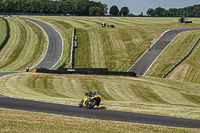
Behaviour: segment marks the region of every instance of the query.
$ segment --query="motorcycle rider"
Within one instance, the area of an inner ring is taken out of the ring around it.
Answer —
[[[86,93],[85,92],[85,96],[89,97],[88,98],[92,97],[92,92],[91,91]]]

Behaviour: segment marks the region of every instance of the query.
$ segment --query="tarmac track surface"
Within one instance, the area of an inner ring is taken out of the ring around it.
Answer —
[[[48,46],[45,57],[44,57],[42,61],[33,68],[41,68],[39,67],[46,68],[51,68],[58,63],[59,59],[61,58],[62,54],[63,41],[62,38],[58,32],[52,27],[46,23],[43,22],[38,20],[27,18],[23,18],[21,19],[25,19],[34,23],[35,23],[43,29],[47,35],[48,39]]]
[[[0,97],[0,107],[15,109],[26,110],[30,111],[43,112],[57,114],[70,116],[81,117],[96,119],[107,120],[118,121],[127,122],[140,123],[151,124],[167,126],[177,127],[196,128],[200,128],[200,120],[196,120],[179,118],[170,117],[154,115],[143,114],[126,112],[116,111],[107,110],[101,109],[91,109],[79,108],[75,106],[64,105],[60,104],[47,103],[43,102],[35,101],[20,99],[10,98],[6,97],[2,97],[1,99]]]
[[[200,30],[200,28],[180,28],[178,29],[174,29],[170,30],[163,35],[164,36],[160,37],[158,41],[154,43],[154,45],[141,56],[128,70],[128,72],[136,72],[138,76],[139,75],[144,76],[145,74],[152,65],[162,52],[171,42],[177,35],[184,31],[195,30]]]
[[[109,120],[116,121],[129,122],[138,123],[151,124],[167,126],[175,127],[196,128],[200,128],[200,120],[187,119],[171,117],[161,116],[155,115],[143,114],[127,112],[115,111],[100,109],[90,109],[78,108],[78,106],[72,106],[60,104],[50,103],[43,102],[30,100],[20,99],[9,97],[4,95],[0,95],[0,107],[3,108],[15,109],[31,111],[50,113],[63,115],[88,118],[95,119]],[[45,57],[36,67],[43,66],[44,68],[44,64],[48,64],[46,59],[50,59],[52,62],[56,62],[57,59],[56,56],[58,56],[62,53],[56,52],[54,51],[59,43],[55,43],[58,44],[56,45],[51,44],[51,39],[49,39],[49,48],[54,47],[50,52],[49,54],[47,49],[47,53]],[[36,20],[29,19],[29,21],[31,21],[41,26],[45,32],[50,31],[52,36],[53,35],[58,33],[50,26],[40,21]],[[18,73],[16,72],[0,72],[0,77],[2,77],[9,74]],[[56,42],[61,42],[62,40],[63,39],[57,40],[60,37],[57,37],[53,39]],[[49,64],[51,65],[45,66],[48,67],[52,67],[53,63]],[[46,56],[50,56],[51,57],[46,57]],[[45,28],[43,27],[47,27],[47,29]],[[52,37],[47,37],[50,38]],[[54,57],[55,54],[55,58]]]

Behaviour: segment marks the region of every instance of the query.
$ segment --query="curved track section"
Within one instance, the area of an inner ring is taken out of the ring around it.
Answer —
[[[63,40],[60,34],[51,26],[46,23],[43,22],[38,20],[27,18],[23,18],[21,19],[25,19],[29,21],[33,22],[38,25],[44,30],[47,35],[48,39],[48,46],[45,57],[43,59],[39,64],[34,67],[35,68],[41,68],[39,67],[46,68],[52,68],[60,59],[62,55],[63,47]]]
[[[182,32],[192,30],[199,30],[200,28],[182,28],[178,29],[174,29],[170,30],[163,35],[158,41],[154,43],[154,45],[143,54],[128,70],[128,72],[135,72],[139,75],[144,76],[145,74],[156,60],[163,51],[171,42],[176,36]]]
[[[5,108],[24,110],[31,111],[42,112],[58,114],[70,116],[72,116],[90,118],[106,120],[118,121],[127,122],[141,123],[168,126],[176,127],[195,128],[200,128],[200,120],[187,119],[170,117],[154,115],[143,114],[126,112],[115,111],[99,109],[81,109],[75,106],[64,105],[60,104],[49,103],[37,101],[30,100],[20,99],[9,97],[2,95],[0,95],[0,107]],[[53,62],[57,62],[58,58],[59,55],[60,57],[61,52],[59,43],[61,43],[61,40],[59,36],[55,30],[52,30],[53,28],[47,24],[44,23],[37,20],[28,19],[26,20],[32,21],[36,23],[42,27],[47,34],[49,39],[49,45],[46,56],[45,57],[36,67],[52,67],[54,63]],[[0,77],[10,74],[17,73],[15,72],[3,72],[5,73],[0,73]],[[44,62],[49,62],[49,61],[53,63],[52,64],[46,63]],[[56,36],[54,39],[52,37]]]
[[[60,59],[62,55],[63,49],[63,40],[60,34],[51,26],[46,23],[42,22],[38,20],[27,18],[20,18],[25,20],[30,21],[36,24],[43,29],[46,34],[48,38],[48,44],[45,57],[34,67],[32,68],[41,68],[39,67],[48,68],[52,68]],[[19,73],[17,72],[0,72],[0,77],[2,77],[9,74]],[[5,97],[5,96],[0,94],[0,97]]]

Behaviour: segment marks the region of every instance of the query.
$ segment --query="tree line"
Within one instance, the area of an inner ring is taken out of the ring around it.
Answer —
[[[0,12],[6,12],[25,13],[38,13],[42,14],[46,13],[57,14],[70,14],[84,16],[89,16],[87,15],[96,16],[106,15],[108,9],[106,4],[102,4],[101,2],[96,2],[88,0],[0,0]]]
[[[125,6],[126,7],[122,7],[120,11],[119,8],[115,5],[113,5],[110,9],[109,14],[115,16],[120,16],[118,15],[123,16],[128,16],[130,11],[129,12],[129,8]]]
[[[190,17],[200,17],[200,5],[192,5],[194,6],[190,6],[182,8],[176,9],[178,8],[169,8],[169,10],[164,9],[166,8],[159,7],[155,8],[156,9],[150,8],[148,9],[146,13],[148,16],[159,17],[177,17],[181,16]]]

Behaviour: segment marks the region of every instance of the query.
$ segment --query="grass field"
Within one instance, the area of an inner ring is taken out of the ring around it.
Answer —
[[[144,132],[158,132],[167,133],[171,132],[182,133],[196,133],[200,132],[200,130],[196,129],[177,128],[160,126],[150,125],[140,124],[121,122],[109,121],[90,119],[82,118],[70,117],[66,116],[56,115],[41,113],[22,111],[15,110],[11,110],[0,108],[0,132],[27,132],[31,133],[46,132],[53,132],[80,133],[84,132],[91,133],[109,133],[117,133]]]
[[[7,34],[7,28],[6,23],[1,17],[0,20],[0,44],[3,42]]]
[[[64,39],[66,56],[62,58],[63,63],[65,61],[69,64],[65,67],[69,67],[69,65],[71,46],[72,28],[77,27],[78,43],[79,48],[76,49],[75,62],[75,67],[79,68],[84,67],[102,68],[106,67],[110,70],[119,71],[127,71],[128,69],[158,38],[161,33],[168,29],[178,28],[185,27],[200,27],[199,19],[192,18],[193,24],[181,24],[177,23],[179,18],[135,18],[107,17],[43,17],[33,16],[33,18],[39,19],[48,23],[52,25],[60,32]],[[101,25],[102,22],[110,22],[115,25],[115,28],[102,28]]]
[[[153,78],[159,77],[164,73],[188,52],[198,37],[199,30],[194,32],[189,31],[181,34],[167,48],[152,68],[147,74],[149,76],[136,78],[128,77],[100,76],[66,75],[55,75],[32,73],[25,73],[9,75],[0,79],[0,93],[14,97],[73,105],[77,106],[80,101],[83,97],[84,92],[98,90],[103,98],[101,106],[107,109],[153,114],[196,119],[200,120],[200,100],[199,67],[199,45],[188,59],[169,76],[169,79]],[[103,17],[47,17],[31,16],[34,18],[44,21],[55,27],[62,36],[64,41],[64,51],[60,63],[66,61],[69,68],[72,34],[72,28],[76,27],[79,40],[78,49],[76,49],[75,67],[79,68],[84,67],[97,67],[101,68],[106,67],[110,70],[121,71],[127,71],[130,66],[156,41],[161,33],[168,29],[187,27],[200,27],[200,23],[199,18],[192,18],[193,24],[177,24],[178,18],[127,18],[115,17],[111,18]],[[101,123],[101,126],[95,126],[101,132],[129,132],[133,131],[138,132],[199,132],[199,130],[193,130],[136,124],[93,120],[38,113],[34,113],[12,110],[0,109],[0,124],[0,130],[15,132],[13,127],[17,127],[15,131],[33,131],[38,129],[42,132],[55,131],[65,131],[65,129],[74,129],[75,132],[88,131],[81,123]],[[30,22],[13,18],[8,18],[11,29],[11,38],[2,51],[0,51],[0,71],[18,71],[23,70],[28,66],[34,66],[43,56],[46,49],[46,38],[42,30],[38,27]],[[115,28],[101,28],[101,22],[110,22],[115,25]],[[36,48],[41,46],[41,50]],[[168,59],[166,55],[171,55]],[[28,130],[29,126],[33,130]],[[18,120],[19,117],[24,120]]]
[[[11,31],[10,38],[6,45],[4,47],[0,52],[0,71],[20,71],[25,70],[27,66],[32,67],[36,65],[43,57],[46,51],[47,45],[47,41],[46,37],[43,32],[39,27],[32,23],[24,20],[13,18],[8,18],[8,23],[9,21]]]
[[[200,119],[200,89],[200,84],[195,84],[175,81],[157,78],[153,78],[147,77],[143,78],[123,77],[96,76],[74,75],[56,75],[44,74],[24,73],[22,74],[8,75],[8,76],[1,78],[0,92],[6,95],[21,98],[39,100],[58,103],[73,105],[77,106],[83,97],[85,92],[98,90],[102,97],[102,101],[101,106],[107,109],[112,110],[117,110],[135,112],[179,117],[187,118]]]

